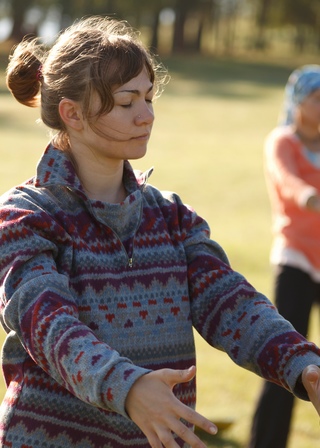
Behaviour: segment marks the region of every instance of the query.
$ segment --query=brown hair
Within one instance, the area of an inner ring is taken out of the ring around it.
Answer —
[[[143,45],[138,38],[138,33],[123,22],[108,18],[96,17],[90,17],[77,22],[61,33],[52,48],[48,50],[35,39],[31,40],[23,40],[14,50],[10,57],[7,69],[7,85],[12,94],[20,103],[32,107],[41,106],[41,119],[51,129],[59,131],[54,142],[62,149],[66,149],[68,145],[68,140],[64,124],[59,115],[59,103],[64,97],[81,103],[84,116],[90,118],[90,103],[93,91],[97,93],[101,101],[101,106],[97,116],[110,112],[114,105],[112,92],[115,87],[123,85],[139,74],[144,67],[148,70],[151,82],[155,85],[155,96],[159,96],[168,79],[166,71]]]

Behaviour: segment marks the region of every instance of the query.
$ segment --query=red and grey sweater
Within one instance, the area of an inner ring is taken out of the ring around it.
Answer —
[[[129,163],[125,161],[124,180],[128,195],[124,202],[117,204],[94,202],[87,198],[71,163],[64,153],[49,145],[39,164],[36,176],[22,185],[13,189],[1,198],[0,219],[0,266],[1,320],[7,336],[3,349],[3,370],[8,389],[1,407],[1,446],[14,448],[47,446],[53,448],[93,448],[148,447],[147,439],[126,414],[124,405],[127,394],[134,382],[149,371],[164,368],[184,369],[195,363],[195,351],[192,326],[213,346],[224,351],[238,364],[305,397],[294,387],[302,369],[310,363],[320,364],[320,351],[293,330],[290,324],[282,319],[269,301],[255,290],[241,275],[232,270],[221,247],[211,239],[208,224],[174,194],[161,192],[147,183],[148,175],[134,173]],[[195,406],[195,381],[175,387],[176,397],[191,407]]]

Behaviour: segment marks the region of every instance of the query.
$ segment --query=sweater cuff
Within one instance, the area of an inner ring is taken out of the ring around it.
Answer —
[[[291,359],[288,363],[285,370],[287,375],[287,383],[292,393],[297,397],[308,402],[309,398],[307,392],[303,385],[301,378],[302,373],[305,368],[310,365],[315,365],[320,367],[320,357],[316,353],[312,353],[308,352],[306,356],[299,354]]]
[[[101,397],[106,409],[111,410],[124,416],[130,418],[127,413],[125,407],[125,402],[130,389],[137,380],[142,376],[152,371],[152,370],[139,367],[129,362],[124,361],[117,364],[107,377],[103,383],[103,387],[101,391]]]

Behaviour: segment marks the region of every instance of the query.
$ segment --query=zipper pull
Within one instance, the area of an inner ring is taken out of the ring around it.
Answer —
[[[133,266],[133,258],[129,258],[128,260],[128,264],[129,268],[132,268]]]

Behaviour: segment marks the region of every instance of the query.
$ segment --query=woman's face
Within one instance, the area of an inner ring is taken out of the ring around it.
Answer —
[[[304,124],[310,125],[318,128],[320,125],[320,89],[317,89],[307,96],[300,104],[298,109],[300,117]]]
[[[154,117],[152,101],[153,97],[153,86],[147,72],[144,68],[139,75],[123,85],[115,89],[113,93],[114,99],[114,107],[110,112],[101,116],[96,119],[94,115],[99,108],[99,100],[97,95],[92,101],[91,108],[93,119],[84,121],[84,127],[80,134],[75,136],[73,148],[74,151],[79,157],[81,153],[86,156],[92,155],[102,162],[108,159],[124,160],[129,159],[138,159],[145,155],[152,128]]]

